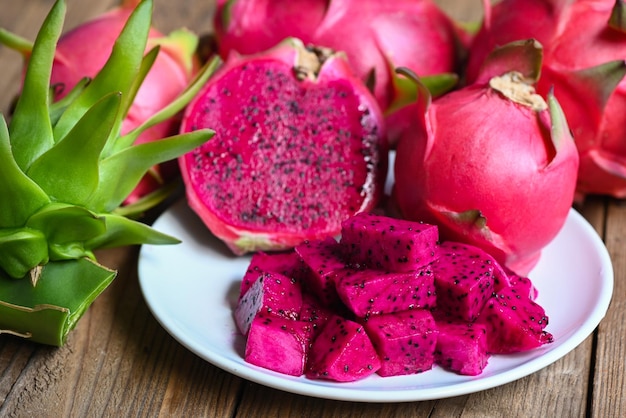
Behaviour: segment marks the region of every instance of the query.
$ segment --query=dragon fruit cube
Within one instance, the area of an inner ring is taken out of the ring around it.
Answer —
[[[487,352],[487,335],[486,326],[480,323],[459,321],[458,320],[442,321],[437,320],[437,327],[439,332],[435,354],[435,362],[446,370],[452,371],[462,375],[468,375],[475,376],[481,374],[487,365],[490,356]]]
[[[424,309],[412,310],[382,315],[371,316],[364,324],[366,330],[381,360],[381,367],[377,372],[381,377],[421,373],[431,369],[434,363],[434,357],[438,333],[435,321],[429,310]]]
[[[447,313],[466,321],[473,321],[480,313],[483,307],[494,291],[494,271],[496,271],[497,262],[483,250],[467,244],[449,241],[444,241],[439,248],[440,256],[431,266],[434,273],[437,296],[437,305]]]
[[[356,381],[374,374],[381,366],[379,358],[363,326],[353,321],[335,315],[329,319],[319,335],[314,339],[309,351],[309,357],[305,373],[308,378],[330,380],[342,382]]]
[[[254,254],[251,259],[250,263],[242,279],[240,290],[240,299],[252,285],[265,272],[278,273],[297,280],[301,280],[305,267],[299,257],[294,251],[269,253],[260,251]]]
[[[235,320],[238,328],[243,335],[247,335],[250,325],[257,314],[270,314],[280,316],[294,320],[299,319],[299,314],[302,308],[302,294],[300,284],[297,280],[278,273],[267,272],[262,274],[239,300],[234,312]]]
[[[339,300],[335,289],[334,272],[343,269],[345,265],[338,242],[334,239],[329,237],[323,240],[316,240],[308,241],[295,247],[295,251],[300,257],[308,272],[304,279],[305,287],[319,298],[319,300],[328,306],[336,305]]]
[[[413,271],[400,273],[387,273],[383,271],[366,269],[362,270],[344,270],[343,274],[336,279],[336,289],[340,298],[347,308],[358,317],[364,318],[374,315],[421,308],[433,308],[436,304],[436,296],[433,273],[428,267]]]
[[[494,294],[486,303],[476,322],[486,326],[488,352],[495,354],[506,354],[525,351],[536,348],[553,341],[553,335],[543,329],[548,325],[548,319],[543,308],[531,299],[525,290],[521,291],[512,287],[507,287]]]
[[[311,326],[308,322],[289,319],[273,315],[258,315],[252,320],[247,338],[244,358],[246,362],[277,372],[294,376],[300,376],[304,373],[308,350],[311,340]]]
[[[428,224],[398,219],[362,212],[342,222],[342,236],[340,242],[351,264],[363,265],[371,268],[395,272],[404,272],[418,269],[434,261],[437,256],[437,247],[439,235],[437,226]]]

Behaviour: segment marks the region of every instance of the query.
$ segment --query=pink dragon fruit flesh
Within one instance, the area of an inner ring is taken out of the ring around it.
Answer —
[[[295,376],[301,376],[304,372],[308,354],[308,349],[311,342],[311,324],[305,321],[294,320],[272,315],[257,315],[252,322],[246,341],[245,354],[244,358],[246,362],[280,373]]]
[[[514,41],[532,38],[536,39],[543,45],[545,52],[541,69],[542,75],[537,85],[537,92],[545,97],[552,89],[561,104],[571,127],[580,158],[576,189],[578,201],[582,201],[586,195],[593,194],[605,195],[621,198],[626,198],[626,126],[622,119],[626,108],[626,27],[623,1],[578,0],[573,2],[565,0],[504,0],[492,6],[490,2],[484,1],[485,19],[470,50],[467,74],[469,80],[475,79],[487,56],[498,46]],[[584,36],[581,35],[580,27],[584,27]]]
[[[305,374],[308,378],[330,380],[341,382],[347,382],[359,380],[376,373],[381,368],[381,363],[369,337],[362,325],[350,320],[335,316],[328,320],[325,326],[313,342],[309,351],[309,356]]]
[[[491,296],[495,287],[496,276],[504,272],[492,257],[479,248],[470,245],[449,241],[443,241],[439,247],[439,257],[431,266],[434,277],[434,281],[439,309],[448,314],[467,321],[473,321],[478,317],[486,302]],[[504,275],[499,281],[508,281]]]
[[[431,369],[434,363],[438,334],[436,323],[430,311],[425,309],[410,310],[389,314],[372,316],[363,324],[381,360],[381,366],[377,373],[381,376],[394,376],[421,373]]]
[[[345,267],[345,263],[340,246],[336,240],[330,236],[322,240],[305,241],[295,247],[295,253],[299,256],[306,268],[307,272],[305,276],[304,283],[307,289],[317,297],[325,305],[330,307],[335,306],[339,303],[339,299],[336,289],[335,279],[337,271],[342,271]]]
[[[393,200],[403,218],[437,224],[442,240],[464,242],[483,249],[505,267],[520,275],[526,275],[538,260],[542,249],[554,238],[563,225],[573,203],[579,159],[576,147],[561,109],[554,95],[548,95],[547,102],[533,90],[532,83],[539,76],[542,48],[535,42],[520,42],[505,46],[494,52],[475,83],[439,98],[431,103],[428,92],[422,87],[415,105],[415,129],[407,130],[398,143],[394,172]]]
[[[311,338],[314,339],[321,331],[326,323],[336,312],[324,304],[313,294],[305,291],[302,296],[303,304],[299,316],[299,320],[307,322],[311,325]]]
[[[335,281],[336,291],[346,307],[358,317],[367,319],[372,316],[416,309],[427,309],[435,307],[437,298],[433,272],[428,265],[420,269],[409,272],[387,272],[370,269],[362,269],[358,270],[347,268],[339,272]]]
[[[514,288],[508,287],[501,290],[493,295],[487,302],[476,322],[486,326],[488,352],[494,354],[505,354],[525,351],[536,348],[553,341],[553,335],[544,329],[548,324],[548,319],[543,308],[523,293]]]
[[[245,361],[281,373],[310,378],[346,382],[363,379],[375,373],[382,377],[422,373],[437,365],[456,374],[475,376],[483,373],[492,354],[507,354],[530,350],[551,342],[554,338],[546,329],[548,318],[543,308],[532,300],[537,293],[530,279],[508,271],[482,249],[463,243],[444,241],[433,246],[430,240],[413,239],[413,244],[435,252],[434,261],[410,271],[390,271],[348,262],[346,255],[355,250],[353,245],[329,237],[323,240],[308,241],[285,253],[255,253],[242,280],[248,288],[235,309],[234,320],[246,340]],[[360,233],[373,239],[363,241],[368,249],[377,233],[381,240],[404,242],[407,231],[419,231],[425,224],[378,216],[376,222],[364,222],[364,215],[355,215],[355,224],[363,223]],[[407,246],[396,244],[405,251]]]
[[[237,254],[261,250],[266,251],[291,248],[307,240],[321,239],[339,234],[342,221],[358,212],[371,210],[380,200],[386,175],[387,159],[387,145],[382,114],[375,100],[363,83],[354,76],[344,57],[326,50],[306,48],[298,39],[288,39],[271,50],[245,57],[233,53],[186,109],[181,128],[182,133],[209,126],[217,132],[212,140],[179,159],[189,204],[214,234],[222,240]]]
[[[278,273],[266,272],[259,277],[239,300],[234,313],[235,321],[240,332],[245,335],[249,332],[250,325],[256,316],[260,314],[268,314],[280,316],[293,320],[297,320],[303,304],[300,282],[294,279]]]
[[[487,329],[485,324],[447,319],[448,320],[440,320],[437,318],[436,324],[438,332],[435,354],[435,363],[444,368],[462,375],[468,375],[473,376],[480,375],[488,364],[490,355],[487,351]]]
[[[341,244],[345,249],[349,264],[367,266],[371,268],[393,272],[413,271],[432,262],[437,256],[436,248],[439,237],[437,226],[390,218],[369,213],[360,213],[343,222],[341,233]]]
[[[262,277],[263,273],[278,273],[300,282],[305,274],[306,268],[301,259],[296,253],[290,251],[288,252],[278,252],[274,253],[256,252],[252,257],[249,265],[242,279],[239,298],[241,298],[258,278]]]

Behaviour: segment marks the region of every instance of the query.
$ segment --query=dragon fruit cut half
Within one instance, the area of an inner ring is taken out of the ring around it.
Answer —
[[[339,234],[342,221],[358,212],[371,210],[381,197],[387,170],[387,145],[382,114],[374,98],[361,81],[354,76],[343,55],[307,48],[298,39],[288,39],[271,50],[255,55],[243,56],[233,53],[186,109],[181,128],[183,133],[210,126],[216,132],[215,139],[179,159],[189,204],[213,233],[227,244],[235,254],[261,250],[274,250],[291,248],[307,240],[321,239]]]
[[[533,81],[538,79],[542,49],[538,43],[530,41],[510,44],[495,50],[476,83],[432,101],[423,87],[415,104],[415,128],[406,132],[398,144],[395,166],[394,202],[404,218],[438,224],[441,240],[464,242],[482,248],[503,266],[520,275],[526,275],[538,261],[541,251],[556,235],[564,223],[573,202],[579,161],[577,150],[561,108],[554,95],[549,95],[547,101],[534,92]]]
[[[470,49],[467,76],[470,81],[475,79],[485,59],[497,45],[502,45],[512,41],[531,38],[537,39],[545,49],[541,78],[537,85],[537,92],[545,96],[553,89],[569,122],[580,156],[580,162],[577,185],[577,200],[582,201],[586,195],[597,194],[626,199],[626,125],[623,120],[626,109],[626,27],[624,1],[574,0],[504,0],[493,6],[484,0],[485,20]],[[584,37],[579,31],[584,26]]]

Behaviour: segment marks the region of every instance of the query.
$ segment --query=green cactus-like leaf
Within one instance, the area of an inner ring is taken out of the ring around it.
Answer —
[[[10,280],[0,275],[0,333],[8,333],[22,337],[34,342],[57,346],[64,344],[70,331],[74,328],[77,322],[94,300],[111,282],[117,273],[88,259],[81,259],[47,263],[43,268],[36,286],[27,280]]]
[[[167,245],[180,243],[179,239],[160,232],[140,222],[132,220],[123,216],[112,214],[107,214],[103,216],[107,225],[106,232],[86,242],[85,247],[93,249],[98,249],[140,244]]]
[[[0,268],[8,274],[11,278],[18,279],[25,277],[33,267],[47,263],[49,259],[48,252],[48,245],[45,235],[39,230],[27,228],[11,229],[0,229]]]
[[[51,72],[57,43],[62,30],[65,16],[66,6],[64,0],[59,0],[54,5],[43,23],[34,44],[25,75],[22,91],[16,105],[9,129],[14,157],[16,161],[22,170],[28,169],[33,160],[53,146],[54,142],[48,107],[50,99],[50,87]]]
[[[6,122],[3,115],[0,114],[0,190],[2,193],[0,200],[0,228],[10,228],[19,227],[23,225],[31,214],[51,201],[48,195],[31,179],[23,173],[13,157],[9,134]]]
[[[128,148],[101,161],[100,166],[101,187],[95,193],[93,199],[89,202],[89,206],[100,212],[110,212],[120,205],[121,203],[136,186],[149,168],[157,164],[170,160],[190,151],[204,143],[213,136],[214,132],[210,130],[204,129],[151,142],[141,144]]]
[[[121,97],[119,93],[112,93],[105,96],[91,107],[63,139],[33,162],[27,174],[41,186],[55,200],[78,205],[84,205],[99,186],[99,162],[101,153],[118,116]]]

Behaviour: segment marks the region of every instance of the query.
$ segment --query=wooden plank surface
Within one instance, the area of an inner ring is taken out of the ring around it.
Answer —
[[[116,416],[175,417],[271,417],[286,416],[311,417],[523,417],[611,417],[626,416],[625,380],[622,368],[626,352],[624,341],[626,288],[624,275],[626,270],[626,207],[625,203],[593,198],[580,210],[606,241],[613,260],[616,274],[615,296],[607,317],[597,332],[567,356],[539,372],[504,386],[469,395],[433,401],[377,404],[324,400],[286,393],[242,380],[207,363],[184,348],[164,331],[149,311],[140,293],[137,278],[137,248],[116,249],[99,254],[103,264],[119,269],[119,277],[91,307],[70,337],[66,346],[60,349],[35,345],[6,335],[0,335],[0,416],[83,417]],[[184,25],[201,34],[210,30],[213,0],[155,0],[155,25],[165,32]],[[0,9],[0,25],[32,40],[51,4],[52,0],[27,0],[11,2],[3,0]],[[6,113],[19,85],[21,63],[15,53],[0,46],[0,110]],[[67,29],[115,5],[114,0],[68,0]],[[440,4],[454,16],[465,21],[475,20],[481,17],[480,1],[439,0]]]

